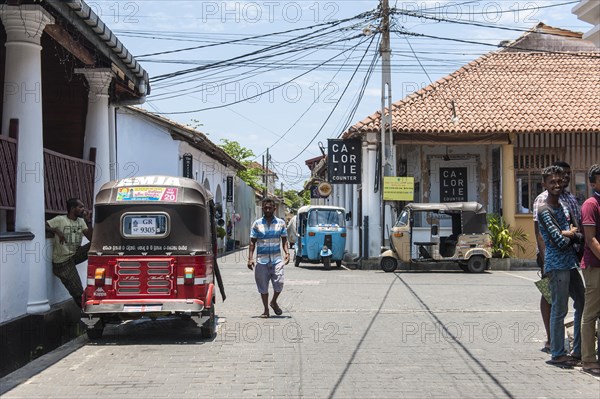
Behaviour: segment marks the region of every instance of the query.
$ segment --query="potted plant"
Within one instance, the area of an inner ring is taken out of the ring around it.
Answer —
[[[524,232],[522,228],[513,228],[508,224],[506,222],[503,217],[497,214],[492,213],[487,215],[489,228],[493,244],[492,249],[492,256],[496,259],[506,259],[506,261],[500,263],[507,263],[507,265],[503,265],[502,269],[506,267],[507,271],[510,267],[510,262],[509,258],[515,257],[516,251],[517,249],[523,252],[527,251],[524,245],[528,240],[528,235]],[[494,263],[499,263],[498,260]]]
[[[217,226],[216,228],[216,232],[217,236],[219,239],[219,251],[222,251],[224,246],[223,244],[223,240],[226,235],[226,229],[221,226]]]

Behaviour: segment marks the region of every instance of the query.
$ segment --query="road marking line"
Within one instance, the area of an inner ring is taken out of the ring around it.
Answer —
[[[522,276],[507,272],[503,271],[498,271],[504,274],[506,274],[515,277],[523,279],[534,282],[538,280],[537,279],[533,279],[526,277]]]

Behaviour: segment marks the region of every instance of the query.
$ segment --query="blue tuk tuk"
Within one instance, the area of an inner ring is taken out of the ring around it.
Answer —
[[[310,205],[299,208],[296,217],[297,240],[295,246],[295,255],[294,262],[295,266],[299,266],[301,262],[316,263],[323,263],[325,269],[330,269],[332,260],[338,267],[341,266],[345,250],[346,232],[345,224],[346,220],[344,208],[332,206]]]

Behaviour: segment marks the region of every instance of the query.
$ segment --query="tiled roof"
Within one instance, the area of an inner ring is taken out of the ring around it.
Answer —
[[[392,105],[394,133],[437,134],[448,137],[493,135],[498,133],[569,132],[600,132],[600,53],[563,53],[531,52],[494,52],[483,56],[436,82]],[[380,111],[351,127],[342,137],[346,138],[367,132],[380,131]]]

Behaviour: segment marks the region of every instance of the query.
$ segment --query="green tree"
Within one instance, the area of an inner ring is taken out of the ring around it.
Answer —
[[[218,145],[229,155],[234,159],[242,164],[247,169],[242,171],[237,171],[237,176],[249,185],[255,189],[261,189],[262,187],[259,182],[261,181],[262,173],[262,168],[251,166],[252,161],[251,160],[255,155],[252,150],[242,146],[237,141],[225,139],[221,139],[222,144]]]
[[[296,213],[299,208],[306,205],[310,205],[310,193],[307,191],[303,192],[302,196],[298,195],[298,192],[294,190],[289,190],[284,192],[284,200],[286,204],[290,209],[292,213]]]
[[[291,213],[296,213],[299,208],[305,205],[310,204],[310,193],[305,191],[301,197],[296,190],[288,190],[283,192],[283,196],[285,205],[287,206]],[[275,189],[275,195],[281,197],[281,189]]]

